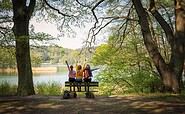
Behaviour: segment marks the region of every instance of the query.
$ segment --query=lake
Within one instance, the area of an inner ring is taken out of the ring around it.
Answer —
[[[65,81],[69,80],[68,79],[68,70],[66,66],[67,65],[53,65],[51,66],[52,65],[48,66],[49,67],[55,67],[57,69],[56,72],[51,71],[50,73],[50,71],[46,72],[34,72],[33,70],[33,80],[34,84],[40,83],[55,82],[60,83],[63,87],[65,83]],[[8,72],[0,72],[0,84],[5,81],[6,81],[11,84],[15,84],[18,85],[18,76],[16,72],[6,73]],[[98,73],[94,71],[93,73],[94,75]],[[43,65],[42,68],[43,66],[47,68],[47,66],[48,65]]]
[[[33,71],[33,80],[34,84],[45,82],[47,83],[48,82],[57,82],[63,85],[64,85],[64,82],[68,80],[68,71],[66,66],[53,66],[51,67],[56,67],[57,71],[55,72],[51,71],[50,73],[50,71],[46,72],[38,72],[34,73]],[[11,84],[14,84],[18,85],[18,76],[16,72],[6,73],[8,72],[0,72],[0,83],[4,82],[5,81],[6,81]]]

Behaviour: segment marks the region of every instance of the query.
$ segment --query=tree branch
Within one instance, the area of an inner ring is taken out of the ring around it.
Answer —
[[[96,8],[96,6],[97,8],[99,4],[100,5],[103,1],[104,3],[104,0],[100,0],[99,2],[95,4],[95,5],[91,10],[96,21],[94,25],[95,29],[96,27],[97,22],[98,24],[98,19],[94,11]]]
[[[121,47],[124,41],[126,35],[127,25],[128,27],[128,22],[130,18],[129,18],[131,13],[133,9],[133,5],[132,5],[128,12],[127,16],[125,17],[127,17],[126,20],[125,25],[126,23],[125,29],[123,31],[123,37],[121,41],[120,46]],[[122,26],[123,26],[123,25],[122,24]],[[120,29],[121,29],[121,28],[120,27]]]
[[[64,16],[65,17],[71,17],[72,15],[65,14],[61,12],[59,12],[61,11],[57,9],[52,6],[45,0],[43,0],[46,4],[47,6],[56,11],[60,14]]]
[[[112,16],[108,17],[101,17],[99,18],[108,19],[112,18],[117,19],[123,19],[121,18],[133,21],[138,21],[138,19],[134,19],[127,16]]]
[[[12,30],[5,27],[0,26],[0,29],[8,30]]]
[[[77,3],[84,7],[91,8],[91,7],[83,4],[78,1],[80,0],[76,0]]]
[[[173,26],[171,16],[168,10],[164,5],[165,4],[160,3],[160,6],[165,10],[168,17],[169,23],[171,24],[169,24],[173,31],[175,31]]]
[[[172,44],[174,41],[174,35],[172,30],[170,26],[169,25],[160,14],[156,9],[155,5],[155,1],[154,0],[150,0],[150,6],[149,10],[155,18],[159,24],[160,24],[164,31],[167,37],[167,39],[170,45],[172,45]]]
[[[29,13],[29,17],[31,17],[32,13],[33,13],[36,2],[36,0],[30,0],[30,3],[28,7]]]
[[[163,72],[167,67],[167,65],[161,55],[155,43],[153,42],[152,37],[150,30],[148,21],[147,20],[146,12],[143,7],[141,1],[142,0],[132,0],[133,3],[136,10],[136,12],[139,18],[139,23],[141,27],[141,31],[143,35],[144,41],[144,43],[149,54],[151,58],[152,59],[154,64],[161,75],[162,70]]]

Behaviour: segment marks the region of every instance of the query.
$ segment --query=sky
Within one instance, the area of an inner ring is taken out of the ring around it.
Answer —
[[[85,28],[81,29],[80,29],[76,27],[76,29],[74,29],[77,34],[75,38],[70,38],[66,36],[62,37],[60,37],[60,41],[56,41],[56,45],[57,44],[60,46],[65,47],[63,48],[74,49],[81,48],[83,45],[83,41],[87,38],[88,34],[88,31],[91,26],[90,24],[88,27],[88,24]],[[39,32],[43,32],[51,35],[55,37],[57,37],[57,34],[61,33],[57,30],[57,28],[54,24],[43,22],[45,21],[41,22],[37,22],[36,19],[31,19],[30,24],[30,25],[34,25],[35,29],[34,27],[36,33]],[[99,38],[103,38],[102,34],[100,37],[99,35]]]

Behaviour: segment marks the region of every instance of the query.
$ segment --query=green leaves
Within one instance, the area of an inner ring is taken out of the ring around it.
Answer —
[[[122,45],[118,40],[118,36],[114,34],[109,39],[107,43],[108,44],[103,44],[98,47],[92,59],[92,63],[95,65],[99,65],[102,66],[100,73],[97,75],[96,79],[100,81],[104,87],[101,88],[105,95],[106,94],[115,94],[129,92],[146,93],[155,91],[159,91],[160,85],[162,83],[157,83],[155,82],[160,82],[160,79],[157,73],[152,72],[154,69],[152,62],[148,55],[148,54],[143,44],[142,39],[137,36],[136,38],[132,35],[125,36],[123,42],[122,40]],[[107,89],[103,88],[107,87]]]
[[[1,54],[0,52],[0,67],[3,68],[15,68],[16,66],[15,50],[15,48],[13,47],[1,47],[0,50]]]
[[[11,10],[12,6],[12,4],[10,0],[1,0],[0,3],[0,8],[1,10],[0,11],[5,10]]]

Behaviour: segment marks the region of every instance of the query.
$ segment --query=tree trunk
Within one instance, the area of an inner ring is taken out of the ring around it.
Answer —
[[[167,92],[180,93],[180,77],[173,72],[169,71],[166,71],[161,75],[163,79],[162,82],[163,80],[163,85],[164,89],[163,87],[163,92]]]
[[[18,88],[17,95],[22,96],[32,95],[35,94],[33,83],[32,75],[31,62],[30,55],[29,36],[29,21],[34,8],[35,2],[36,1],[32,0],[30,2],[29,8],[27,5],[26,7],[26,0],[13,0],[13,14],[14,12],[13,19],[14,22],[13,31],[16,38],[16,56],[18,72]]]
[[[183,65],[184,69],[182,70],[185,70],[185,19],[184,21],[185,17],[185,1],[183,0],[175,0],[174,4],[175,8],[175,21],[176,25],[175,27],[176,31],[175,35],[177,39],[178,38],[180,43],[183,43],[183,50],[184,48],[183,52],[184,51],[183,55],[184,59],[183,63],[184,63]],[[181,87],[183,87],[183,82],[182,82],[185,74],[181,76],[180,79]]]
[[[145,45],[150,56],[160,75],[163,82],[164,87],[165,91],[168,91],[176,93],[180,93],[180,77],[182,76],[183,62],[184,57],[183,52],[183,41],[184,35],[183,37],[181,36],[174,35],[170,27],[155,8],[155,4],[154,0],[151,0],[150,9],[149,9],[151,12],[163,29],[166,35],[168,41],[171,47],[171,58],[170,63],[167,64],[162,57],[158,49],[157,44],[151,40],[153,39],[151,33],[145,10],[144,9],[140,0],[132,0],[139,18],[139,22],[143,36]],[[180,22],[179,22],[179,23],[183,24]],[[182,25],[181,28],[183,28]],[[179,31],[177,30],[176,30],[177,32]],[[185,33],[184,31],[183,35]]]

